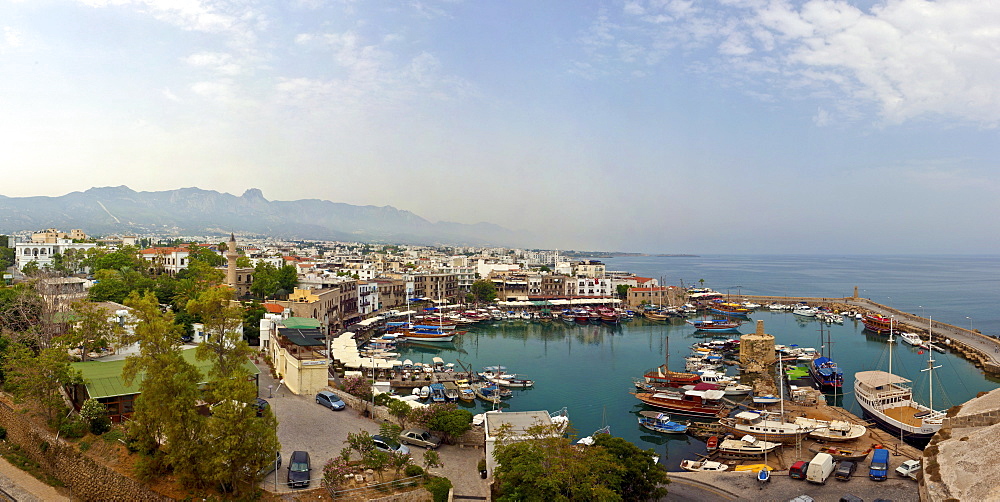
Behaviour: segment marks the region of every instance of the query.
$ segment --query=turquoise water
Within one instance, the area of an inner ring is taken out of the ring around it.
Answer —
[[[669,338],[671,368],[682,369],[691,344],[705,338],[694,336],[694,328],[680,321],[666,323],[637,319],[619,326],[566,324],[562,322],[536,323],[521,321],[502,321],[476,327],[442,348],[403,348],[400,357],[429,363],[435,355],[480,371],[484,366],[501,365],[536,381],[533,389],[515,390],[505,411],[545,410],[554,411],[567,406],[571,421],[579,436],[585,436],[609,423],[614,435],[629,440],[644,448],[653,448],[664,457],[664,463],[672,469],[686,455],[703,451],[703,443],[687,436],[661,436],[642,429],[637,423],[637,412],[646,408],[631,395],[633,378],[664,361],[665,339]],[[844,370],[848,393],[853,385],[853,373],[860,370],[885,368],[887,364],[886,338],[862,333],[863,325],[848,320],[844,325],[831,325],[832,355]],[[984,379],[979,370],[959,357],[948,354],[934,353],[935,365],[942,365],[935,373],[934,397],[936,409],[946,408],[975,396],[977,392],[994,388],[995,384]],[[765,321],[765,331],[775,336],[777,343],[820,347],[819,321],[804,321],[792,314],[761,311],[750,316]],[[926,367],[927,356],[908,346],[897,344],[893,357],[894,372],[912,378],[917,396],[925,403],[928,399],[928,386],[920,370]],[[859,415],[860,411],[850,393],[836,397],[838,404]],[[470,410],[477,412],[488,409],[488,405],[478,402]],[[752,330],[750,323],[743,331]]]

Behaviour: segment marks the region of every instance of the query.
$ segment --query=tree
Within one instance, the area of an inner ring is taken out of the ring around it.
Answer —
[[[242,308],[233,301],[234,291],[227,286],[217,286],[201,293],[196,299],[189,300],[186,310],[190,314],[198,317],[204,325],[206,340],[197,347],[197,357],[201,360],[211,360],[213,364],[213,378],[224,379],[247,376],[240,372],[252,353],[243,338],[242,325]]]
[[[236,499],[253,492],[261,480],[260,471],[270,462],[274,462],[274,454],[281,449],[276,434],[277,422],[269,407],[264,409],[260,417],[256,417],[256,408],[248,405],[256,396],[256,389],[245,377],[213,381],[214,392],[220,400],[212,408],[212,414],[207,420],[206,434],[204,440],[211,443],[211,448],[203,455],[202,475],[210,482],[232,492]]]
[[[628,295],[628,291],[632,286],[625,284],[620,284],[616,286],[616,291],[618,296],[622,301],[626,300]]]
[[[144,453],[152,454],[154,459],[161,458],[168,468],[172,469],[182,483],[188,486],[200,486],[204,480],[201,474],[206,444],[204,433],[205,419],[196,412],[196,404],[200,396],[198,385],[202,378],[197,369],[183,358],[179,346],[179,336],[171,314],[161,312],[156,297],[150,292],[140,295],[134,291],[125,301],[135,317],[134,330],[140,346],[140,353],[127,357],[122,376],[129,386],[137,378],[141,378],[139,385],[140,394],[136,399],[129,431]]]
[[[256,266],[254,270],[253,281],[250,287],[250,291],[254,296],[263,300],[272,295],[281,287],[277,275],[277,269],[270,262],[260,261]]]
[[[76,315],[75,321],[67,334],[60,336],[62,343],[71,348],[81,348],[81,360],[85,362],[89,352],[106,347],[117,348],[123,345],[125,332],[124,328],[116,322],[110,320],[108,311],[96,303],[85,301],[77,301],[72,304],[73,310]]]
[[[177,273],[177,282],[176,293],[174,301],[177,306],[185,306],[189,300],[197,298],[202,292],[214,287],[222,284],[225,279],[225,273],[212,267],[203,261],[192,261],[187,268]]]
[[[396,399],[392,399],[388,406],[389,413],[399,421],[401,427],[405,428],[408,422],[412,408],[407,402]]]
[[[111,252],[95,247],[93,254],[88,252],[87,257],[80,263],[85,266],[89,266],[92,272],[100,270],[120,270],[124,269],[139,270],[147,270],[147,263],[143,258],[139,257],[139,250],[133,246],[125,246],[115,251]]]
[[[193,243],[188,246],[189,258],[189,263],[195,261],[199,261],[203,262],[211,267],[220,267],[226,264],[227,260],[222,254],[205,247],[198,246]],[[220,249],[225,249],[225,247],[221,247]]]
[[[452,439],[460,436],[471,429],[473,415],[466,410],[459,408],[454,402],[444,404],[434,404],[419,410],[414,410],[412,414],[415,422],[429,429],[443,433],[446,439]]]
[[[279,289],[283,289],[290,292],[298,285],[298,273],[296,265],[287,264],[278,269],[277,279],[279,285]]]
[[[486,303],[491,302],[496,299],[497,293],[496,287],[491,281],[483,280],[476,280],[471,286],[471,293],[475,296],[477,301]]]
[[[31,277],[36,275],[39,273],[40,269],[38,262],[36,260],[32,260],[26,264],[22,267],[21,272],[26,276]]]
[[[56,346],[48,347],[37,352],[22,343],[11,343],[4,360],[5,387],[17,398],[23,400],[27,399],[39,404],[50,423],[56,418],[57,411],[62,408],[63,402],[60,390],[65,385],[80,383],[81,379],[79,373],[71,368],[65,348]]]

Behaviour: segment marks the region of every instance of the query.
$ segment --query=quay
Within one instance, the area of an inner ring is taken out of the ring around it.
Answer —
[[[900,326],[900,331],[908,331],[926,335],[929,329],[933,330],[934,339],[943,341],[942,345],[956,352],[989,375],[1000,377],[1000,339],[985,335],[979,332],[902,311],[858,296],[856,287],[854,296],[839,298],[761,296],[744,295],[740,297],[741,301],[749,301],[762,304],[773,303],[805,303],[812,306],[822,306],[837,310],[860,310],[893,318]]]

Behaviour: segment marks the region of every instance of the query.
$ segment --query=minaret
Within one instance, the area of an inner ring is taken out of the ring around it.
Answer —
[[[227,261],[227,284],[235,290],[237,289],[236,280],[236,264],[238,256],[236,249],[236,243],[234,234],[231,232],[231,237],[228,243],[228,248],[225,254]]]

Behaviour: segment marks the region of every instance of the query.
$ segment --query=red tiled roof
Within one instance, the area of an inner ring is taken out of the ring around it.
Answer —
[[[140,253],[145,254],[166,254],[178,252],[189,252],[189,249],[185,247],[157,247],[153,248],[149,248],[141,250]]]
[[[276,304],[270,303],[263,303],[262,306],[270,313],[279,314],[283,313],[284,309],[282,306]]]

